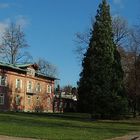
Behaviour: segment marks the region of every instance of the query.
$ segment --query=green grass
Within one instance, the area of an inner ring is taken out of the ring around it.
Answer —
[[[111,138],[117,136],[125,135],[126,134],[135,131],[140,131],[140,120],[128,120],[110,121],[104,120],[96,121],[92,121],[89,119],[89,115],[85,114],[39,114],[17,113],[2,113],[1,111],[0,116],[0,134],[2,135],[6,135],[22,137],[28,137],[40,139],[55,140],[102,140],[107,138]]]

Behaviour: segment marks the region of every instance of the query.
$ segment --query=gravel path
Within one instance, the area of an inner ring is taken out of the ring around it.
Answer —
[[[118,137],[110,139],[105,139],[108,140],[140,140],[140,132],[134,132],[136,133],[131,133],[131,134],[120,137]],[[0,135],[0,140],[36,140],[38,139],[29,138],[15,137],[10,136],[6,136]]]
[[[38,139],[28,138],[16,137],[6,136],[0,135],[0,140],[36,140]]]
[[[111,139],[107,139],[110,140],[140,140],[140,132],[133,132],[135,133],[131,133],[131,134],[120,137],[113,138]]]

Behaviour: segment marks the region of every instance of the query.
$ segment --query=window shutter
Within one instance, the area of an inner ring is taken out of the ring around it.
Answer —
[[[16,78],[16,89],[17,87],[18,80]]]
[[[22,90],[22,80],[20,80],[20,87]]]
[[[5,76],[5,86],[7,86],[7,76]]]
[[[52,93],[52,86],[50,86],[50,93]]]
[[[41,83],[40,85],[40,93],[41,91]]]
[[[31,91],[33,91],[33,82],[31,82]]]
[[[49,88],[47,84],[47,94],[49,92]]]
[[[29,91],[29,81],[27,81],[27,91]]]

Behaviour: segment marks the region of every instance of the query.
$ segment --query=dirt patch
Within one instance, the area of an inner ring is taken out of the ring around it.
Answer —
[[[6,136],[0,135],[0,140],[36,140],[38,139],[28,138],[16,137]]]

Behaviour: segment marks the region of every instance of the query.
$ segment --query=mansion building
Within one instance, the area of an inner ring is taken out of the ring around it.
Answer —
[[[53,107],[54,89],[54,81],[57,80],[53,77],[44,75],[38,72],[38,65],[36,64],[32,64],[14,65],[0,62],[0,110],[3,111],[18,111],[33,112],[37,111],[38,112],[53,112]]]

